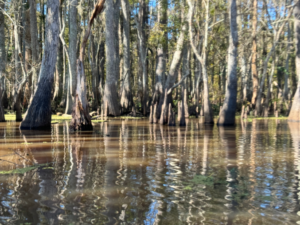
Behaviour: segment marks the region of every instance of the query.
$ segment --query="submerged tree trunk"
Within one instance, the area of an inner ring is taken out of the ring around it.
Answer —
[[[131,90],[130,77],[131,79],[130,60],[131,55],[130,50],[130,17],[129,4],[128,0],[121,0],[122,5],[123,19],[123,70],[121,87],[121,106],[124,111],[124,112],[128,112],[132,109],[133,103],[133,99]]]
[[[119,66],[118,57],[119,51],[116,51],[116,41],[115,41],[118,36],[118,31],[116,28],[116,13],[119,13],[120,0],[116,0],[116,2],[112,1],[107,1],[105,13],[105,18],[106,28],[105,32],[106,38],[105,45],[106,43],[106,78],[104,94],[103,104],[108,106],[109,115],[116,116],[120,116],[120,104],[119,106],[117,87],[116,85],[118,80]]]
[[[5,83],[1,81],[3,80],[2,78],[5,72],[6,62],[5,40],[5,23],[4,16],[1,10],[0,11],[0,122],[5,122],[4,111],[4,109],[2,101],[4,89],[3,85]],[[5,5],[5,1],[1,1],[0,4],[0,8],[4,9]]]
[[[59,1],[55,0],[47,0],[47,20],[45,44],[41,70],[40,73],[40,77],[37,89],[33,97],[32,101],[23,121],[20,126],[20,129],[51,129],[51,94],[54,77],[56,58],[57,60],[57,50],[59,31]]]
[[[237,101],[237,73],[236,69],[237,65],[238,38],[237,21],[237,11],[236,0],[230,0],[229,3],[230,28],[229,42],[228,55],[228,78],[226,88],[225,100],[220,113],[218,121],[218,125],[234,125],[235,123],[236,99]]]
[[[88,28],[83,39],[80,51],[80,55],[77,61],[77,78],[76,82],[77,84],[76,91],[75,100],[73,104],[72,115],[72,120],[70,124],[70,128],[76,131],[79,130],[92,130],[93,128],[91,121],[91,118],[89,114],[89,107],[87,97],[86,83],[86,79],[84,71],[85,48],[91,32],[91,28],[95,18],[101,13],[104,7],[105,0],[99,0],[97,4],[96,4],[89,21]]]
[[[296,69],[296,74],[298,79],[298,83],[296,91],[294,97],[293,102],[290,113],[288,119],[290,121],[300,121],[300,1],[298,1],[295,6],[294,9],[294,33],[295,37],[296,55],[295,59]]]

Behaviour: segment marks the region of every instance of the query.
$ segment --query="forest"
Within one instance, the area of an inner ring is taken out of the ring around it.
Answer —
[[[5,114],[14,112],[21,129],[50,129],[52,114],[72,115],[71,126],[73,130],[91,130],[93,126],[91,122],[92,117],[109,116],[117,117],[123,115],[149,117],[150,123],[174,125],[176,113],[180,125],[185,125],[185,118],[193,116],[201,119],[204,124],[213,124],[216,115],[218,125],[234,125],[236,116],[247,117],[289,116],[289,120],[296,121],[300,120],[300,78],[300,1],[284,0],[197,0],[78,0],[0,0],[0,73],[1,77],[0,104],[0,121],[5,121]]]

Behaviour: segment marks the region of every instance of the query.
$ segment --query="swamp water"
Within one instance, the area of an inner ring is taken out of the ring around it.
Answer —
[[[223,128],[200,125],[199,120],[190,119],[186,127],[172,127],[150,124],[145,120],[111,121],[94,125],[94,132],[70,133],[67,122],[53,125],[51,132],[31,131],[20,132],[17,122],[0,123],[0,224],[167,224],[273,224],[294,224],[300,221],[300,123],[289,123],[284,120],[254,120],[250,122],[238,122],[234,128]]]

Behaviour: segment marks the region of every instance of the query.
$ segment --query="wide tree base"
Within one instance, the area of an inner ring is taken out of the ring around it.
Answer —
[[[70,123],[70,129],[74,131],[89,131],[93,130],[93,127],[91,122],[91,118],[88,111],[88,110],[87,106],[86,109],[83,108],[81,102],[79,101],[78,94],[76,97],[76,101],[74,104],[72,111],[72,119]]]

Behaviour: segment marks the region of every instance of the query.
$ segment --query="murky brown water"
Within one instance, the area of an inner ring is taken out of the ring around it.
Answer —
[[[300,123],[289,124],[284,120],[255,120],[229,128],[223,128],[203,126],[195,119],[188,121],[188,126],[183,128],[151,125],[146,121],[111,121],[96,125],[92,133],[70,134],[67,123],[53,125],[51,132],[20,132],[16,123],[8,123],[0,124],[0,171],[11,170],[26,165],[52,163],[23,174],[0,174],[0,224],[7,224],[172,224],[294,224],[300,221],[300,180],[299,176],[300,164]]]

